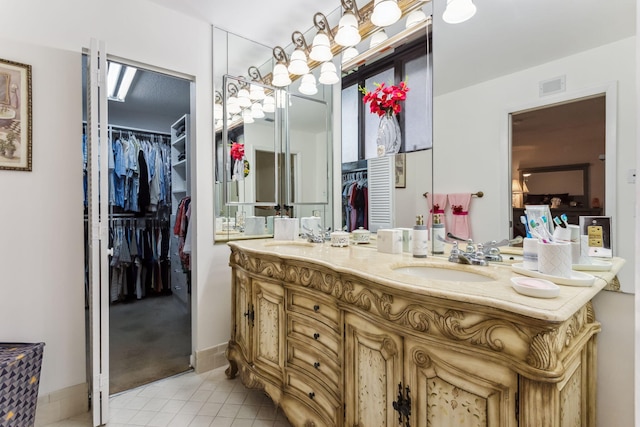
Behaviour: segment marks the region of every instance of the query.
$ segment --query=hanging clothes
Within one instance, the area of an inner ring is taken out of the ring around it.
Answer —
[[[347,172],[342,174],[342,207],[344,214],[342,224],[344,230],[349,232],[358,229],[359,227],[368,228],[368,183],[366,171],[358,171],[356,172]]]
[[[174,225],[174,235],[178,236],[179,241],[178,246],[178,251],[183,269],[186,272],[190,271],[190,259],[191,241],[187,244],[188,251],[185,251],[185,246],[188,233],[191,236],[188,232],[189,224],[191,196],[185,196],[180,202],[176,213],[176,217]]]

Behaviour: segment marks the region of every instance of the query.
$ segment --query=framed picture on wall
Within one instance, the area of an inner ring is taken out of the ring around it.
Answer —
[[[395,154],[395,188],[406,188],[406,153]]]
[[[8,60],[0,59],[0,169],[11,170],[32,171],[32,101],[31,66]]]

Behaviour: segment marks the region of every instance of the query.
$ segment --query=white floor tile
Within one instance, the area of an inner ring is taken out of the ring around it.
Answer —
[[[192,421],[189,425],[189,427],[209,427],[211,424],[214,418],[210,416],[196,415]]]

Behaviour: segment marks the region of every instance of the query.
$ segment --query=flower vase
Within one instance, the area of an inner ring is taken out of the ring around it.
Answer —
[[[393,155],[399,152],[401,145],[401,130],[396,116],[392,113],[386,113],[380,117],[380,121],[377,133],[377,152],[378,156]]]
[[[232,180],[237,181],[243,181],[244,179],[244,162],[241,158],[240,160],[235,160],[233,169]]]

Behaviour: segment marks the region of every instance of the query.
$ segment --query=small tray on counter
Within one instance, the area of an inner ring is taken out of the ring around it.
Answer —
[[[560,287],[548,280],[538,278],[522,277],[511,277],[512,287],[519,293],[528,296],[539,298],[554,298],[558,296],[560,292]]]
[[[511,264],[514,272],[527,276],[544,279],[548,280],[558,285],[577,286],[587,287],[592,286],[595,280],[595,276],[579,271],[572,271],[572,274],[570,278],[549,275],[538,272],[540,271],[529,270],[523,267],[523,263]]]

